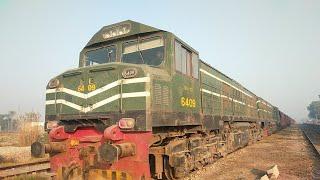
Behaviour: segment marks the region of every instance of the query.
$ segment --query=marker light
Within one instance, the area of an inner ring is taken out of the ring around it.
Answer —
[[[49,81],[48,86],[50,89],[56,88],[60,85],[60,81],[57,79],[53,79]]]
[[[105,39],[107,39],[115,37],[129,33],[131,29],[131,25],[129,24],[123,24],[121,25],[113,27],[105,28],[104,28],[102,36]]]
[[[118,123],[119,128],[122,129],[132,129],[135,125],[135,120],[132,118],[121,118]]]

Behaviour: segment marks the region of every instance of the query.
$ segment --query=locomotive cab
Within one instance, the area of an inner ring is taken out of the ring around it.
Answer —
[[[93,37],[80,53],[79,68],[70,70],[64,73],[50,81],[47,88],[46,117],[47,129],[57,126],[57,122],[64,125],[69,131],[74,130],[79,126],[84,125],[86,126],[91,125],[102,130],[109,126],[117,123],[120,119],[129,117],[134,119],[138,124],[131,130],[151,130],[151,123],[147,123],[147,117],[151,107],[150,95],[151,89],[150,78],[169,79],[171,71],[170,51],[166,50],[170,45],[168,33],[151,27],[130,21],[126,21],[113,25],[104,27],[96,34]],[[58,85],[51,85],[58,82]]]

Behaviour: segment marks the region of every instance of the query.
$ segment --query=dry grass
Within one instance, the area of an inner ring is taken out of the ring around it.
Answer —
[[[21,163],[32,162],[36,162],[49,158],[49,154],[46,154],[44,158],[35,158],[31,156],[31,150],[30,146],[24,147],[16,147],[8,146],[6,147],[0,147],[0,167],[18,164]]]
[[[32,113],[27,113],[24,115],[20,115],[18,119],[18,130],[15,132],[4,132],[0,133],[0,167],[6,165],[25,162],[32,161],[31,152],[30,147],[32,143],[38,140],[45,142],[47,138],[47,133],[44,132],[43,124],[39,120],[39,115]]]
[[[30,160],[31,156],[31,148],[29,147],[16,147],[9,146],[5,147],[0,147],[0,166],[6,165],[3,163],[11,163],[26,162]]]
[[[0,147],[11,146],[17,146],[19,145],[18,138],[18,133],[14,132],[8,133],[10,132],[0,132]]]
[[[19,134],[18,136],[19,146],[30,146],[33,142],[37,141],[40,136],[44,133],[43,127],[41,126],[33,126],[32,123],[27,122],[23,124],[22,124],[19,129],[18,134]]]

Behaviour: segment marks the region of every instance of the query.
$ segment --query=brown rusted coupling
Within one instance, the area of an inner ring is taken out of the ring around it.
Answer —
[[[117,146],[119,150],[119,157],[124,157],[131,156],[135,155],[136,151],[135,153],[135,145],[132,143],[122,143],[120,144],[116,144],[116,148]]]
[[[80,150],[79,154],[79,158],[85,162],[85,166],[94,166],[96,163],[97,150],[95,146],[88,146],[86,147],[82,147]]]
[[[66,151],[66,147],[65,143],[61,142],[51,142],[50,144],[46,144],[36,141],[38,142],[34,142],[31,146],[31,155],[34,157],[38,158],[45,157],[43,156],[47,153],[58,153]]]
[[[31,149],[31,153],[32,157],[34,157],[39,158],[44,157],[45,153],[45,145],[42,143],[37,141],[33,143],[32,142]]]
[[[50,144],[46,144],[44,145],[45,149],[45,153],[58,153],[66,151],[66,144],[62,142],[51,142]]]
[[[119,158],[123,157],[134,156],[136,153],[136,148],[135,144],[126,142],[128,143],[114,144],[105,143],[99,148],[99,152],[101,160],[105,162],[112,163],[118,161]]]

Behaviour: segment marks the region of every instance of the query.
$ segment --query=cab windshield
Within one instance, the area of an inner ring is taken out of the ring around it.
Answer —
[[[146,64],[152,66],[159,66],[162,62],[164,58],[164,43],[162,38],[158,37],[154,37],[148,39],[136,40],[124,43],[123,46],[122,62],[128,63],[139,64]]]
[[[107,46],[109,47],[104,47],[88,51],[87,53],[86,51],[86,66],[90,66],[98,64],[108,63],[111,62],[115,62],[116,60],[116,47],[114,46]]]

